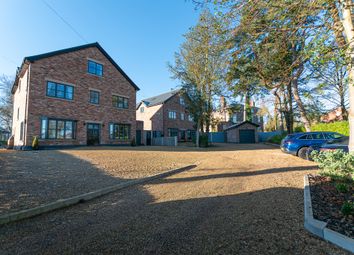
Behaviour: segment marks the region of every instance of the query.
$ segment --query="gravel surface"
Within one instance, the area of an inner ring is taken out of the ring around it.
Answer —
[[[345,194],[338,191],[335,186],[336,182],[327,177],[317,176],[313,176],[309,176],[309,180],[311,192],[312,205],[314,216],[315,218],[322,221],[327,222],[327,227],[333,230],[343,234],[351,238],[354,238],[354,219],[353,215],[346,216],[342,214],[341,209],[345,201],[349,201],[354,202],[354,188],[353,183],[346,183],[348,190]]]
[[[193,164],[195,160],[193,156],[185,157],[176,152],[172,151],[162,152],[163,148],[156,147],[152,148],[91,147],[67,150],[23,151],[18,151],[0,150],[0,214],[31,208],[42,204],[84,193],[133,179],[150,176],[189,164]]]
[[[303,227],[303,174],[315,174],[316,170],[313,163],[283,153],[273,147],[262,145],[234,145],[224,148],[216,148],[205,150],[188,149],[177,152],[161,151],[156,154],[171,154],[182,163],[182,158],[191,159],[198,161],[198,168],[143,185],[133,187],[72,207],[0,227],[0,254],[248,254],[349,254],[339,248],[309,234]]]

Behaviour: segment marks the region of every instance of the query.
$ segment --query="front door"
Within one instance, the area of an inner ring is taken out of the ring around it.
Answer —
[[[183,130],[181,131],[180,132],[180,140],[185,141],[186,141],[186,132],[187,131]]]
[[[146,145],[151,145],[151,131],[147,131],[146,134]]]
[[[100,124],[92,123],[88,123],[87,126],[87,145],[99,145],[100,143]]]
[[[137,145],[141,145],[141,130],[136,130],[136,143]]]

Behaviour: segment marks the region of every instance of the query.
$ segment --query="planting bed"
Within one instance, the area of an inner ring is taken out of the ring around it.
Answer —
[[[351,238],[354,238],[354,218],[353,214],[349,215],[344,215],[341,211],[343,204],[347,201],[354,203],[354,187],[353,182],[345,184],[348,189],[346,192],[340,192],[336,187],[337,182],[328,177],[309,175],[309,179],[311,194],[313,213],[315,219],[322,221],[327,222],[327,228],[331,229],[337,232],[345,235]]]

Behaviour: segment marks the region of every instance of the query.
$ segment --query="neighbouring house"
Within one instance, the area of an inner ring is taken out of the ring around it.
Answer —
[[[98,43],[93,43],[33,56],[25,57],[21,66],[18,70],[12,90],[14,99],[12,136],[14,136],[14,148],[30,147],[34,137],[39,136],[39,146],[68,145],[129,144],[136,134],[136,126],[135,111],[137,86]]]
[[[343,121],[344,119],[343,117],[348,114],[349,110],[349,108],[346,112],[342,107],[338,107],[327,113],[321,116],[320,120],[322,121],[320,122],[328,123],[338,121]],[[344,115],[343,113],[344,110]]]
[[[10,135],[10,132],[1,128],[0,129],[0,142],[5,142],[9,139]]]
[[[186,108],[187,101],[184,95],[181,94],[181,90],[175,90],[149,98],[141,100],[136,107],[136,119],[143,122],[144,138],[144,144],[149,145],[151,144],[151,139],[155,137],[177,137],[179,141],[191,141],[195,133],[194,122],[192,117],[188,112]]]
[[[228,144],[229,143],[258,143],[258,135],[257,130],[259,126],[258,124],[249,121],[245,121],[238,124],[235,124],[230,126],[225,129]]]
[[[218,132],[221,132],[225,130],[229,127],[238,124],[245,122],[245,108],[243,104],[235,104],[231,106],[228,106],[224,97],[220,97],[220,104],[219,109],[214,111],[212,114],[213,118],[213,124],[211,130]],[[251,103],[252,123],[256,123],[259,127],[258,129],[260,132],[263,128],[263,117],[259,114],[260,108],[256,107],[252,101]]]

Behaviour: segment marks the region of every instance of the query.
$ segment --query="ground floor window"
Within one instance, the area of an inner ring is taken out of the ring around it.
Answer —
[[[153,137],[155,138],[160,137],[164,136],[163,135],[162,131],[153,131]]]
[[[70,120],[54,119],[42,118],[41,123],[41,132],[40,137],[43,139],[75,139],[76,121]]]
[[[110,139],[125,140],[129,140],[130,138],[130,133],[131,125],[129,124],[118,124],[112,123],[109,125],[109,129]]]
[[[178,137],[178,129],[174,128],[168,128],[168,137]]]

